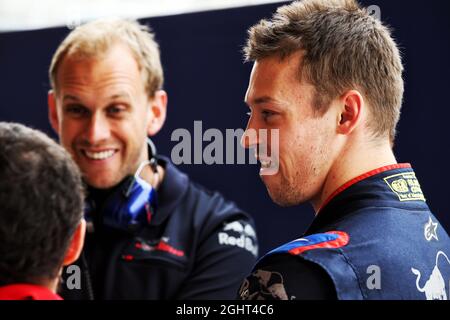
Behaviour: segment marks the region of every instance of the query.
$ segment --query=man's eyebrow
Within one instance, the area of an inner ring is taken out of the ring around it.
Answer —
[[[131,95],[129,93],[125,92],[122,92],[111,95],[108,100],[112,100],[124,98],[130,99],[131,97]],[[77,97],[69,94],[67,94],[63,96],[63,101],[70,100],[72,100],[78,102],[81,100]]]
[[[69,100],[80,101],[76,96],[69,95],[66,94],[65,96],[64,94],[63,101]]]
[[[276,103],[278,102],[274,99],[268,96],[261,96],[263,97],[258,97],[249,101],[246,100],[245,103],[248,105],[257,105],[267,103]]]
[[[125,92],[121,92],[114,94],[109,97],[109,100],[122,99],[122,98],[131,99],[131,95],[129,93]]]

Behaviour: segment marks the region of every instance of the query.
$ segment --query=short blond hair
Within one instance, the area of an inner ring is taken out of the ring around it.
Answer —
[[[393,142],[402,104],[404,85],[402,77],[403,67],[399,50],[387,27],[371,15],[354,0],[302,0],[280,7],[270,20],[264,19],[249,29],[247,42],[244,52],[247,61],[254,61],[273,56],[277,56],[283,59],[298,51],[303,51],[300,78],[313,85],[316,91],[314,104],[319,115],[326,111],[331,100],[352,88],[360,90],[369,103],[371,116],[368,126],[375,137],[382,137],[389,133],[389,138]]]
[[[58,68],[65,57],[69,56],[80,58],[97,58],[106,53],[112,46],[118,42],[126,44],[133,53],[139,68],[143,77],[144,84],[149,97],[152,98],[157,90],[161,89],[163,84],[163,72],[160,57],[159,47],[154,39],[154,35],[148,26],[142,25],[135,21],[118,19],[103,19],[87,23],[78,27],[68,34],[68,35],[59,46],[53,56],[49,70],[49,77],[53,90],[57,91],[57,76]]]

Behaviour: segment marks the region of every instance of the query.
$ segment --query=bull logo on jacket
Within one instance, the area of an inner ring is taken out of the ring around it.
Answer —
[[[436,263],[431,274],[429,278],[422,287],[420,286],[421,272],[415,268],[411,268],[411,271],[417,276],[416,281],[416,287],[419,292],[425,293],[427,300],[447,300],[447,296],[445,284],[445,281],[438,267],[439,263],[439,259],[442,255],[446,259],[450,266],[450,261],[447,255],[443,251],[439,251],[436,256]]]

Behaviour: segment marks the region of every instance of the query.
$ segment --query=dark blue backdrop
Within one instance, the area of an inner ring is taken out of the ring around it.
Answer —
[[[169,105],[167,122],[163,130],[155,139],[161,153],[169,155],[176,142],[169,141],[172,131],[177,128],[184,128],[193,131],[193,120],[203,120],[203,130],[210,128],[245,128],[247,110],[243,102],[251,65],[242,63],[241,48],[245,41],[247,28],[263,17],[269,17],[278,4],[258,6],[146,19],[155,31],[161,47],[166,80],[165,88],[169,94]],[[449,231],[450,227],[448,192],[447,184],[450,180],[450,172],[446,168],[450,111],[448,104],[450,61],[450,18],[447,1],[431,0],[422,2],[379,0],[375,2],[363,1],[365,5],[377,4],[381,9],[382,20],[391,25],[404,54],[406,87],[405,100],[395,150],[399,161],[412,163],[420,180],[429,205]],[[52,54],[68,31],[67,27],[41,30],[0,34],[0,120],[18,121],[42,130],[54,136],[47,120],[46,94],[49,88],[47,71]],[[182,169],[189,173],[194,179],[212,189],[218,189],[253,215],[256,221],[260,239],[261,253],[286,241],[299,237],[313,218],[313,212],[309,205],[287,208],[280,208],[273,204],[258,176],[258,168],[254,165],[182,165]]]

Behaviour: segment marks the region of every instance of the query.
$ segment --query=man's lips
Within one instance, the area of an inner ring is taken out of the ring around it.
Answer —
[[[82,154],[86,157],[91,160],[105,160],[112,157],[118,150],[119,149],[109,149],[93,150],[81,149]]]

